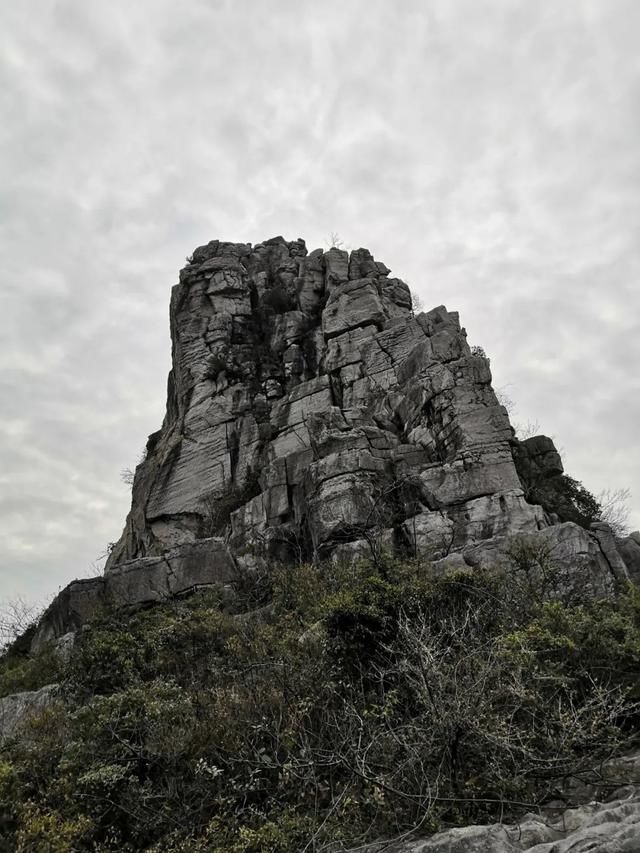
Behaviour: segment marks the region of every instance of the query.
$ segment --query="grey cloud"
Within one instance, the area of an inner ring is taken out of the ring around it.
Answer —
[[[78,0],[36,0],[7,6],[0,38],[0,247],[2,254],[0,385],[0,498],[6,535],[0,546],[0,596],[51,590],[80,573],[119,531],[129,502],[118,471],[134,464],[148,434],[161,423],[169,356],[167,313],[169,290],[187,253],[212,237],[255,241],[280,233],[319,246],[335,230],[352,247],[365,245],[408,281],[427,307],[443,302],[459,311],[472,339],[491,354],[496,385],[507,387],[517,406],[516,420],[536,420],[565,447],[568,470],[592,489],[630,486],[634,492],[635,525],[640,526],[640,450],[633,426],[640,415],[638,390],[640,154],[635,143],[640,123],[635,35],[640,19],[636,0],[535,4],[505,0],[407,0],[398,7],[383,0],[234,2],[208,0],[83,3]]]

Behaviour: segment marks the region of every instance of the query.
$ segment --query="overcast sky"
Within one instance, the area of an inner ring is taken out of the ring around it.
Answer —
[[[92,564],[121,532],[131,495],[119,472],[135,465],[149,433],[161,426],[170,356],[167,301],[186,254],[211,239],[257,242],[279,234],[321,247],[335,231],[350,248],[367,247],[418,293],[426,310],[441,303],[460,313],[471,343],[483,346],[491,360],[495,383],[515,404],[514,422],[538,422],[563,451],[566,470],[592,490],[631,487],[634,527],[640,527],[640,186],[640,3],[636,0],[312,0],[32,0],[3,3],[0,15],[0,336],[0,600],[17,595],[43,600],[73,578],[91,574]]]

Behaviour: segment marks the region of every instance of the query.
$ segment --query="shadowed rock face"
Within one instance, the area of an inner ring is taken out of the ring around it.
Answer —
[[[488,360],[471,354],[456,314],[441,306],[415,317],[408,287],[363,249],[349,253],[335,249],[307,253],[304,243],[275,239],[256,246],[213,242],[196,250],[171,297],[173,367],[169,380],[167,411],[162,429],[148,440],[147,457],[136,471],[132,506],[124,532],[109,560],[108,571],[124,561],[163,553],[167,548],[227,531],[231,547],[239,558],[246,550],[282,559],[307,559],[368,548],[373,537],[408,553],[438,558],[481,540],[509,532],[534,532],[547,525],[542,510],[526,504],[511,453],[512,432],[506,412],[493,394]]]
[[[456,314],[441,306],[414,316],[409,289],[364,248],[348,253],[335,248],[308,253],[302,239],[290,243],[279,237],[254,246],[213,241],[195,250],[172,292],[170,313],[173,356],[164,423],[148,440],[146,458],[136,469],[130,510],[122,536],[111,552],[104,578],[69,585],[46,612],[36,635],[35,646],[78,628],[98,606],[152,602],[209,583],[228,583],[234,569],[254,566],[258,560],[302,561],[375,555],[383,548],[444,564],[490,568],[508,560],[516,536],[570,572],[564,580],[594,598],[611,595],[616,582],[640,575],[640,549],[635,538],[617,544],[605,528],[590,532],[552,516],[532,501],[531,490],[544,488],[562,473],[562,464],[551,440],[542,436],[517,443],[506,412],[492,390],[488,359],[471,352]]]

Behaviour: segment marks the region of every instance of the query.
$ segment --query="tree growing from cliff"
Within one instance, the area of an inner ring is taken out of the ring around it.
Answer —
[[[344,241],[339,234],[339,232],[332,232],[327,240],[325,240],[326,245],[330,248],[336,248],[340,250],[348,251],[348,247],[346,247]]]

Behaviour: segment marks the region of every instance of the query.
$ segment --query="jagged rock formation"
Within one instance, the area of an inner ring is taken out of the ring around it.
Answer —
[[[559,518],[528,499],[531,485],[563,471],[553,444],[543,437],[519,444],[493,391],[488,360],[470,349],[456,313],[440,306],[415,317],[408,287],[366,251],[317,250],[308,254],[302,239],[290,243],[279,237],[254,246],[213,241],[195,251],[172,293],[170,314],[174,355],[163,427],[149,438],[144,461],[136,469],[131,508],[121,540],[112,548],[104,579],[72,583],[45,617],[35,642],[43,642],[78,626],[97,602],[130,603],[152,600],[210,582],[225,582],[233,565],[251,567],[259,559],[291,561],[349,557],[387,547],[406,555],[481,567],[499,562],[516,534],[534,537],[553,552],[553,558],[575,569],[582,567],[593,595],[610,595],[614,582],[640,567],[640,545],[631,539],[619,550],[605,529],[591,533],[573,524],[557,524]]]

